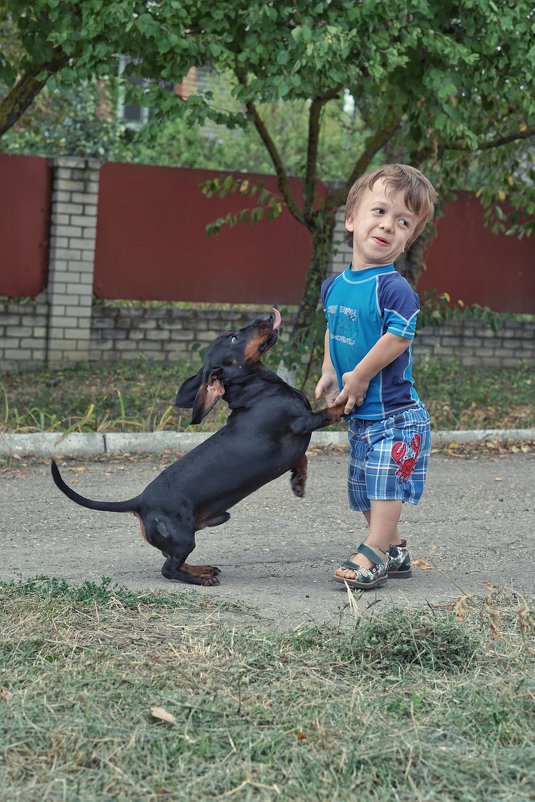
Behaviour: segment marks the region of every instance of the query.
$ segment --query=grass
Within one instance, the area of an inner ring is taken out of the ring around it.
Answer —
[[[70,431],[86,432],[188,430],[190,417],[187,411],[176,412],[171,406],[180,383],[198,369],[199,363],[167,367],[144,360],[136,364],[105,366],[83,364],[59,370],[48,368],[23,372],[6,372],[0,380],[0,430],[13,432]],[[432,360],[421,360],[416,367],[417,386],[431,413],[434,429],[507,428],[528,428],[535,425],[535,380],[529,368],[504,370],[492,369],[464,370],[454,360],[447,366]],[[203,429],[216,429],[223,423],[226,416],[225,406],[220,404],[203,423]],[[315,380],[310,380],[305,389],[309,398],[313,400]]]
[[[171,408],[180,383],[199,368],[183,362],[179,366],[167,367],[147,361],[137,363],[103,367],[85,363],[61,369],[44,368],[22,372],[6,372],[0,380],[0,425],[7,431],[19,432],[58,431],[100,432],[111,431],[127,432],[138,431],[154,431],[166,429],[187,429],[190,417],[186,411],[179,413]]]
[[[259,631],[248,611],[192,593],[137,594],[111,585],[109,580],[72,587],[56,580],[41,579],[0,584],[0,801],[75,800],[183,800],[202,799],[316,801],[340,802],[351,799],[397,801],[501,800],[515,802],[535,796],[535,699],[533,635],[535,620],[524,600],[493,588],[482,601],[460,598],[453,609],[371,611],[361,608],[363,598],[356,597],[338,627],[324,626],[279,633]]]
[[[445,430],[499,428],[530,428],[535,426],[535,376],[533,370],[526,366],[518,369],[463,369],[455,359],[445,366],[434,360],[429,359],[419,361],[415,368],[418,391],[430,412],[433,428]]]

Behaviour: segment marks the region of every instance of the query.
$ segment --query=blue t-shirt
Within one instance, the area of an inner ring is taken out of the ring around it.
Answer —
[[[349,267],[342,273],[328,278],[322,283],[321,296],[327,320],[330,355],[337,374],[340,389],[342,389],[342,374],[354,369],[383,335],[388,332],[413,341],[419,307],[418,297],[407,281],[395,269],[392,265],[376,267],[353,271]],[[393,413],[410,407],[419,402],[412,375],[412,355],[410,346],[405,352],[382,370],[371,380],[363,404],[355,408],[349,416],[370,420],[384,419]]]

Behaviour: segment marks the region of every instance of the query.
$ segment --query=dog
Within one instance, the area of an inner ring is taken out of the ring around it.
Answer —
[[[55,462],[50,466],[55,485],[70,499],[85,508],[114,512],[131,512],[138,517],[143,535],[150,544],[161,551],[165,559],[161,574],[168,579],[206,586],[219,585],[218,567],[189,565],[186,560],[195,547],[195,533],[203,528],[217,526],[230,520],[228,509],[262,486],[289,471],[292,492],[299,497],[304,496],[307,473],[307,448],[313,431],[338,421],[344,414],[344,403],[313,412],[305,394],[293,388],[262,363],[262,357],[277,341],[281,319],[280,313],[275,308],[272,314],[261,316],[240,329],[227,332],[216,338],[206,351],[202,368],[180,386],[174,407],[192,409],[192,424],[198,424],[222,397],[231,411],[226,423],[219,431],[164,470],[137,496],[125,501],[96,501],[80,495],[65,483]]]

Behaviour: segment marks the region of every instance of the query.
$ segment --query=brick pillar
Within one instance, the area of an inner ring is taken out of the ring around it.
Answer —
[[[90,342],[93,278],[96,232],[96,220],[100,162],[74,158],[60,158],[53,161],[54,169],[50,239],[48,294],[49,312],[47,346],[47,360],[49,365],[88,360]]]
[[[337,212],[336,219],[336,223],[333,235],[333,249],[329,269],[329,273],[338,273],[343,271],[349,264],[352,258],[352,249],[346,244],[345,239],[346,232],[345,227],[345,206],[340,206]]]

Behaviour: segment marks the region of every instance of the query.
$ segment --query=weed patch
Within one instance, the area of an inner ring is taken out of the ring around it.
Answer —
[[[533,371],[527,367],[512,370],[463,368],[457,359],[445,364],[432,359],[422,359],[414,366],[418,391],[429,410],[433,427],[438,430],[512,428],[529,428],[535,425],[535,400]]]
[[[458,622],[454,616],[436,616],[427,611],[422,612],[397,609],[385,611],[379,618],[373,618],[360,626],[349,644],[351,658],[381,673],[389,674],[393,671],[402,671],[414,666],[435,671],[467,671],[476,657],[479,646],[479,640],[472,631]]]
[[[61,431],[66,432],[125,432],[171,430],[189,430],[191,416],[188,410],[176,410],[171,407],[180,383],[198,369],[198,365],[184,363],[170,367],[143,360],[136,364],[126,364],[104,367],[86,364],[60,369],[47,368],[23,372],[5,372],[0,382],[0,430],[15,432]],[[428,358],[418,362],[415,369],[418,390],[430,411],[434,429],[507,428],[528,428],[535,425],[535,398],[532,373],[528,368],[514,369],[462,369],[456,360],[446,365]],[[203,424],[203,429],[217,429],[224,423],[227,413],[225,405],[220,403]],[[305,387],[306,395],[313,401],[317,375],[311,375]]]

